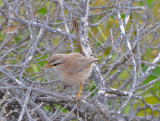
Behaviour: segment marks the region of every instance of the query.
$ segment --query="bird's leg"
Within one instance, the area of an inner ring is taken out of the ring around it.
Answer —
[[[80,88],[77,98],[79,98],[83,87],[83,83],[82,82]]]
[[[78,95],[77,94],[77,98],[78,98],[79,98],[83,87],[83,83],[81,83],[81,84]],[[78,105],[77,99],[76,98],[76,104]]]

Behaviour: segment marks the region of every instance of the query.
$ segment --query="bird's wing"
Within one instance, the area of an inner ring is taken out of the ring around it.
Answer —
[[[93,63],[99,59],[95,58],[87,57],[83,56],[85,57],[78,58],[74,60],[71,61],[70,64],[67,69],[66,69],[68,74],[75,74],[81,71],[85,68],[89,66]]]

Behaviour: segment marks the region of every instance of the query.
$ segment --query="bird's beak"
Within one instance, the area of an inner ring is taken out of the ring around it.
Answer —
[[[49,64],[43,67],[44,68],[49,68],[53,67],[53,65],[49,65]]]

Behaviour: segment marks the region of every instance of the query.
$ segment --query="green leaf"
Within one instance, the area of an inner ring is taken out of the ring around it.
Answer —
[[[156,67],[148,77],[143,83],[144,85],[156,79],[160,76],[160,67]],[[160,81],[158,81],[152,85],[154,86],[147,91],[151,91],[155,90],[159,91],[160,90],[156,90],[160,87]],[[146,66],[144,67],[143,67],[142,71],[145,72],[147,72],[145,71],[149,68]]]
[[[143,2],[141,0],[139,3],[140,6],[143,6]]]
[[[155,1],[153,0],[146,0],[149,7],[152,8],[153,8],[153,4],[151,4]],[[140,6],[144,6],[145,3],[142,1],[140,1],[139,4]]]
[[[152,72],[151,75],[154,76],[158,78],[160,75],[160,67],[156,67]],[[143,67],[142,71],[145,72],[147,72],[145,71],[149,68],[146,66],[144,67]]]
[[[125,18],[125,14],[123,14],[122,13],[121,18]]]
[[[48,111],[52,110],[50,109],[52,108],[48,105],[45,105],[44,108]]]
[[[160,76],[160,67],[156,67],[152,72],[151,75],[158,77]]]
[[[152,8],[153,6],[153,4],[151,4],[155,1],[153,0],[147,0],[148,5]]]
[[[48,13],[46,8],[40,8],[38,12],[41,14],[45,14]]]
[[[143,84],[146,84],[157,78],[158,77],[156,77],[152,75],[150,75],[144,82]]]

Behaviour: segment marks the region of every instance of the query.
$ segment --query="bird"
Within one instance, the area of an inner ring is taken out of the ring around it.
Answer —
[[[54,77],[55,76],[61,81],[65,84],[74,86],[80,84],[81,84],[77,98],[79,98],[83,87],[84,82],[88,79],[92,71],[93,67],[94,64],[92,64],[98,60],[99,59],[92,57],[87,57],[80,53],[78,53],[74,52],[76,53],[62,54],[56,54],[52,55],[50,59],[48,60],[48,64],[44,67],[47,68],[51,68],[54,73]]]

